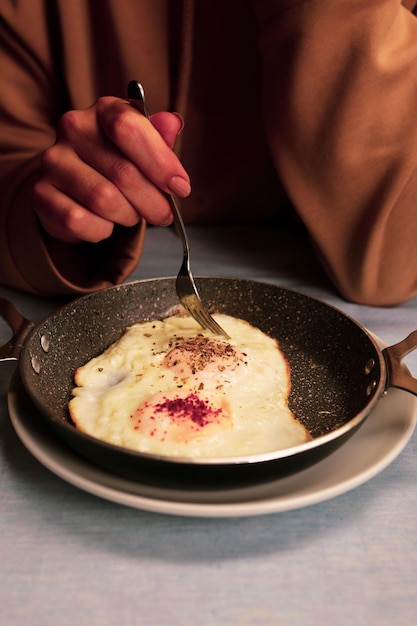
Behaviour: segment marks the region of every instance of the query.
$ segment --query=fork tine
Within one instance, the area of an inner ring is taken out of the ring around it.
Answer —
[[[227,339],[230,339],[229,335],[224,330],[208,312],[202,307],[197,295],[193,293],[185,296],[179,297],[184,307],[197,322],[203,327],[211,331],[215,334],[221,335]]]
[[[215,334],[221,335],[227,339],[231,339],[230,338],[218,323],[214,319],[210,314],[206,314],[199,317],[199,321],[205,328],[209,330]]]

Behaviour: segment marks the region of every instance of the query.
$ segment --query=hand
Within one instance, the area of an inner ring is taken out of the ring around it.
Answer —
[[[33,197],[34,209],[45,231],[53,237],[67,243],[98,242],[110,236],[115,223],[128,227],[136,225],[142,217],[151,224],[168,225],[172,220],[171,210],[163,192],[173,193],[184,198],[190,193],[190,185],[187,173],[172,150],[176,138],[182,127],[182,118],[177,114],[164,112],[151,115],[151,123],[126,101],[112,97],[102,97],[88,109],[69,111],[62,116],[58,126],[56,143],[43,154],[40,178],[34,186]]]

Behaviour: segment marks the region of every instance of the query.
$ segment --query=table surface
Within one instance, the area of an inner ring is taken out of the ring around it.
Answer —
[[[61,479],[32,456],[17,436],[9,417],[6,398],[8,369],[2,363],[2,395],[0,399],[1,491],[0,537],[1,557],[0,594],[0,623],[7,625],[154,625],[209,626],[236,625],[385,625],[406,626],[416,623],[417,609],[417,434],[413,435],[398,457],[372,479],[336,497],[301,508],[269,514],[234,517],[210,517],[167,515],[120,504],[95,496]],[[189,231],[194,274],[253,278],[300,290],[337,306],[389,344],[396,343],[417,327],[417,298],[396,308],[365,307],[345,302],[332,290],[316,261],[305,236],[299,229],[279,230],[268,224],[257,227],[192,227]],[[175,275],[180,261],[182,249],[172,229],[148,228],[144,255],[132,279]],[[38,323],[63,302],[39,298],[2,288],[0,295],[11,300],[24,316]],[[417,372],[417,353],[410,353],[405,362],[412,372]],[[0,322],[1,346],[9,339],[9,328]]]

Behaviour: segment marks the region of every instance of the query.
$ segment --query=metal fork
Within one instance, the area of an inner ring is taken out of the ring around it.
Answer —
[[[204,307],[200,297],[191,271],[190,262],[190,251],[188,239],[183,220],[174,196],[170,194],[166,194],[172,210],[174,219],[174,223],[182,242],[183,250],[183,260],[176,281],[176,293],[181,303],[191,316],[204,328],[209,330],[215,334],[220,335],[228,339],[231,337],[227,334]],[[130,104],[140,111],[148,119],[150,118],[143,87],[138,81],[130,81],[128,85],[128,97]]]

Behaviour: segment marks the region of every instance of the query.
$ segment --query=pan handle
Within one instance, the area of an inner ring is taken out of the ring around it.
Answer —
[[[9,361],[17,361],[26,338],[31,329],[36,325],[22,316],[10,301],[4,298],[0,298],[0,314],[10,327],[13,332],[12,338],[4,345],[0,347],[0,362]]]
[[[417,329],[403,340],[392,346],[385,348],[383,352],[387,367],[387,387],[397,387],[413,394],[417,396],[417,380],[406,370],[402,364],[402,359],[413,350],[417,348]]]

